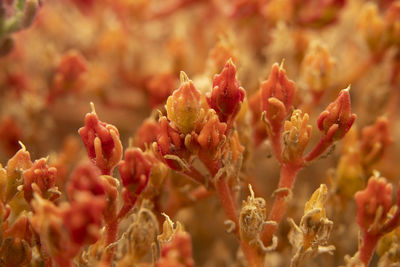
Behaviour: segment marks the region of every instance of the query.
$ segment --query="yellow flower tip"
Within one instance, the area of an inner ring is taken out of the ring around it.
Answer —
[[[18,141],[19,145],[20,145],[22,150],[25,151],[26,151],[26,147],[25,146],[22,142],[23,141]]]
[[[95,106],[93,102],[91,100],[90,105],[91,109],[93,114],[96,114]]]
[[[180,80],[181,84],[189,82],[190,80],[187,75],[184,71],[181,71],[180,74]]]
[[[281,71],[282,70],[284,69],[285,58],[282,58],[282,60],[279,67]]]
[[[255,197],[254,190],[253,192],[252,185],[250,184],[248,184],[249,191],[252,199],[256,198]]]

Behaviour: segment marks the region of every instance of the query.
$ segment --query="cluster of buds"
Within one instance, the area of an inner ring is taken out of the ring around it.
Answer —
[[[357,206],[357,222],[361,229],[362,233],[362,244],[359,250],[359,260],[367,266],[372,256],[378,241],[385,234],[399,226],[399,221],[400,213],[398,208],[400,199],[398,192],[397,196],[397,207],[392,204],[392,185],[385,180],[387,179],[379,177],[379,173],[375,173],[369,180],[366,189],[360,191],[355,194],[355,198]]]
[[[221,122],[227,123],[229,129],[232,127],[233,121],[240,109],[245,96],[245,90],[240,86],[239,82],[236,78],[236,68],[233,63],[232,59],[229,59],[221,73],[216,75],[213,80],[213,89],[207,97],[207,101],[210,108],[214,109],[218,116]]]
[[[400,32],[399,28],[400,22],[400,1],[393,1],[390,5],[386,12],[384,16],[379,13],[379,8],[375,3],[369,2],[364,5],[360,13],[358,21],[358,26],[371,51],[374,52],[379,53],[392,46],[398,47],[400,45],[400,41],[399,37]]]
[[[288,79],[286,73],[282,65],[280,67],[276,62],[272,67],[268,80],[264,81],[261,86],[261,96],[263,115],[265,121],[267,125],[267,130],[274,153],[277,159],[281,162],[281,155],[282,151],[281,142],[281,137],[283,129],[283,125],[285,120],[290,114],[292,110],[292,106],[295,90],[295,86],[294,82]]]
[[[124,201],[124,205],[120,212],[119,217],[122,218],[135,204],[138,197],[146,187],[148,185],[149,179],[153,166],[157,165],[158,161],[154,156],[137,148],[129,148],[125,151],[124,158],[118,165],[119,172],[122,180],[122,183],[124,188],[122,194]]]
[[[73,258],[79,253],[83,246],[95,243],[100,236],[100,231],[102,214],[105,207],[105,200],[86,193],[79,194],[79,200],[72,203],[73,204],[63,203],[59,206],[56,206],[51,202],[42,198],[37,194],[32,202],[34,214],[31,220],[33,229],[39,234],[41,245],[49,255],[54,259],[58,266],[70,266]]]
[[[61,194],[56,186],[55,187],[57,169],[54,167],[49,167],[47,163],[47,159],[43,158],[34,162],[31,168],[24,171],[24,186],[23,184],[24,197],[28,204],[33,198],[34,192],[40,195],[44,198],[53,201],[58,198]]]
[[[28,27],[32,24],[38,10],[40,4],[40,0],[27,0],[22,2],[15,0],[9,1],[2,1],[0,4],[0,57],[8,53],[12,50],[13,46],[13,41],[9,34],[19,31]]]
[[[32,167],[32,162],[30,157],[30,153],[29,153],[22,144],[22,148],[9,160],[5,169],[2,169],[1,176],[3,176],[2,181],[1,189],[3,193],[1,197],[4,203],[8,203],[18,192],[18,188],[24,184],[23,177],[23,172],[28,169]]]
[[[32,231],[30,225],[29,219],[24,212],[21,216],[19,216],[12,226],[8,227],[7,223],[2,224],[0,239],[0,262],[5,266],[14,266],[19,267],[25,266],[31,262],[32,256],[32,250],[31,246],[32,240]]]
[[[361,143],[361,148],[362,162],[365,167],[371,166],[375,163],[379,161],[384,155],[386,151],[392,142],[389,131],[389,123],[387,117],[379,117],[374,124],[363,128],[362,130]]]
[[[316,41],[310,44],[309,48],[304,57],[302,64],[302,75],[308,87],[311,92],[313,97],[314,103],[318,103],[326,90],[331,86],[332,80],[333,70],[335,62],[331,56],[326,46],[320,42]]]
[[[87,63],[84,57],[77,51],[72,50],[66,53],[61,59],[53,79],[53,83],[50,91],[48,97],[48,101],[51,103],[56,98],[70,92],[76,93],[83,88],[85,84],[85,80],[83,75],[87,70]]]
[[[116,127],[110,124],[105,123],[99,120],[94,108],[94,106],[91,102],[92,108],[92,112],[85,115],[85,126],[79,129],[78,131],[86,148],[88,156],[93,162],[103,173],[101,174],[110,175],[115,167],[121,159],[122,155],[122,145],[119,137],[119,133]]]
[[[228,60],[222,72],[214,77],[212,90],[207,96],[208,107],[203,107],[202,102],[201,94],[183,72],[181,74],[181,86],[168,98],[166,106],[168,120],[166,117],[162,117],[159,122],[160,126],[160,133],[157,140],[158,150],[166,163],[172,169],[185,172],[194,172],[191,169],[191,163],[194,156],[198,155],[199,159],[208,167],[213,177],[217,173],[221,163],[220,156],[225,143],[244,99],[245,93],[244,89],[240,87],[239,83],[236,78],[236,68],[231,60]],[[202,178],[194,178],[199,182],[204,182]]]
[[[314,257],[319,254],[324,253],[332,253],[335,249],[335,247],[331,245],[327,245],[328,240],[333,227],[333,222],[326,217],[325,207],[324,207],[328,194],[327,185],[321,184],[319,188],[314,192],[310,199],[305,205],[304,214],[300,221],[300,225],[298,227],[291,218],[288,219],[291,224],[292,228],[288,238],[290,242],[296,251],[296,252],[291,261],[291,266],[299,266],[301,262],[308,258]]]
[[[321,155],[321,154],[335,142],[343,138],[350,129],[356,119],[356,115],[351,112],[351,104],[350,97],[349,88],[341,90],[338,96],[334,102],[330,103],[327,107],[319,116],[317,122],[318,129],[323,133],[319,143],[305,158],[306,161],[310,161]]]

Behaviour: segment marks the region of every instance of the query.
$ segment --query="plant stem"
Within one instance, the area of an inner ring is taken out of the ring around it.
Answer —
[[[305,156],[304,160],[307,162],[311,161],[315,159],[325,152],[332,144],[333,142],[326,139],[326,136],[322,136],[319,142],[312,151],[311,151]]]
[[[105,228],[106,234],[104,246],[104,251],[102,257],[102,262],[108,264],[110,264],[112,260],[114,255],[115,247],[107,248],[108,246],[116,241],[118,233],[118,221],[119,220],[115,219],[105,224],[107,225],[106,226],[106,230]]]
[[[275,199],[271,210],[269,214],[268,220],[276,221],[277,225],[267,225],[261,233],[260,235],[263,242],[265,246],[269,246],[272,240],[273,236],[284,216],[286,212],[288,205],[289,201],[288,197],[293,187],[297,174],[301,168],[300,166],[295,166],[283,164],[281,167],[280,179],[278,188],[275,194]]]
[[[235,232],[238,233],[238,223],[237,208],[236,203],[235,203],[230,189],[228,185],[226,180],[226,176],[223,176],[218,179],[215,184],[216,191],[221,203],[221,205],[223,209],[229,220],[233,221],[234,222],[236,226],[235,228]]]
[[[233,221],[235,224],[235,232],[239,237],[239,224],[237,211],[237,207],[228,184],[227,183],[227,176],[221,176],[215,184],[216,191],[221,203],[223,209],[225,213],[229,220]],[[249,267],[262,267],[264,258],[262,254],[261,254],[247,243],[243,241],[240,241],[240,245],[243,252],[247,260]]]
[[[279,162],[280,163],[282,163],[282,143],[281,139],[282,133],[282,127],[274,127],[270,126],[271,128],[268,132],[270,142],[273,154]]]
[[[369,263],[373,255],[375,249],[380,238],[380,235],[373,235],[366,233],[364,233],[362,245],[360,249],[360,260],[366,265],[364,266],[369,266]]]

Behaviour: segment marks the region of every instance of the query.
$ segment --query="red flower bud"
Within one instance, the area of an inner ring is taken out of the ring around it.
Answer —
[[[61,194],[58,189],[55,185],[55,181],[57,169],[53,167],[49,167],[47,164],[47,159],[43,158],[34,162],[32,167],[24,172],[24,185],[23,187],[25,200],[29,203],[32,200],[34,192],[40,194],[43,198],[51,200],[51,201],[57,199]]]
[[[153,119],[149,118],[151,119],[147,119],[143,122],[138,130],[134,139],[134,145],[144,150],[152,145],[152,143],[157,141],[157,137],[160,133],[160,124]]]
[[[226,139],[225,132],[227,127],[226,123],[220,122],[220,121],[214,110],[209,110],[207,116],[206,121],[199,134],[197,140],[200,145],[200,155],[208,155],[207,159],[208,158],[214,159],[220,155],[222,145],[224,144]]]
[[[335,141],[343,138],[345,134],[349,131],[357,115],[351,113],[351,103],[350,99],[349,88],[342,90],[336,100],[328,105],[328,106],[319,116],[317,122],[318,127],[326,136],[327,140]]]
[[[128,148],[125,152],[123,160],[118,164],[118,168],[121,176],[123,186],[132,194],[140,194],[147,184],[148,180],[151,170],[153,164],[156,159],[137,148]]]
[[[85,83],[82,75],[87,71],[87,63],[84,57],[77,51],[70,51],[62,57],[53,80],[51,91],[47,99],[51,102],[57,97],[63,94],[67,93],[71,91],[76,93],[84,87]]]
[[[242,103],[245,96],[245,90],[240,86],[239,82],[236,78],[236,68],[231,59],[229,59],[221,73],[214,76],[213,83],[213,87],[212,92],[208,94],[207,99],[208,104],[211,108],[215,110],[221,122],[232,122],[234,118],[239,111]]]
[[[373,125],[362,128],[361,149],[364,165],[370,165],[380,160],[389,146],[392,142],[389,131],[389,123],[386,117],[379,117]]]
[[[8,161],[6,169],[7,174],[6,177],[6,184],[5,197],[4,199],[6,203],[12,199],[18,191],[16,188],[24,183],[23,178],[22,171],[31,168],[32,163],[29,152],[25,148],[22,144],[22,148]]]
[[[103,179],[101,177],[101,171],[95,166],[91,163],[87,162],[78,166],[73,172],[69,181],[67,188],[67,193],[70,200],[75,200],[75,194],[81,192],[89,192],[96,196],[103,195],[105,194],[104,183]]]
[[[360,191],[355,194],[355,199],[357,206],[357,222],[363,231],[377,234],[381,230],[383,225],[387,219],[387,215],[392,205],[392,185],[386,181],[386,179],[372,176],[369,180],[368,184],[366,189]],[[378,213],[378,209],[383,209]]]
[[[184,141],[181,137],[180,133],[175,129],[171,127],[166,117],[162,117],[160,120],[160,133],[157,139],[158,148],[160,153],[163,157],[170,155],[176,156],[182,159],[186,159],[188,156],[188,152],[185,146]],[[164,159],[166,164],[171,168],[175,170],[181,170],[182,166],[176,161],[171,159]]]
[[[262,83],[261,87],[262,101],[262,108],[266,113],[266,118],[270,120],[274,120],[273,118],[277,116],[285,118],[288,116],[291,110],[294,96],[295,89],[295,85],[293,81],[289,80],[286,75],[286,71],[282,67],[275,63],[272,67],[270,75],[268,79]],[[276,112],[283,112],[283,114],[276,114]],[[277,100],[270,101],[275,98]]]
[[[102,216],[105,206],[105,199],[102,197],[96,197],[90,194],[86,193],[81,193],[79,196],[77,201],[72,202],[70,207],[64,211],[62,216],[63,222],[63,226],[68,230],[71,241],[73,242],[75,246],[81,246],[95,243],[100,236],[100,230],[102,223]]]
[[[40,236],[41,243],[45,246],[48,253],[56,262],[58,266],[69,266],[64,264],[69,263],[79,252],[83,246],[95,243],[100,236],[100,231],[102,219],[102,215],[106,202],[103,197],[97,197],[85,192],[78,195],[76,200],[71,205],[64,203],[58,207],[51,202],[44,199],[36,194],[32,203],[34,214],[31,220],[33,228]]]
[[[85,121],[85,126],[80,128],[78,131],[84,143],[89,157],[102,172],[102,174],[110,174],[121,159],[122,155],[122,145],[119,138],[119,133],[116,127],[110,124],[105,123],[99,120],[93,108],[93,112],[86,114]]]
[[[124,156],[124,160],[119,163],[118,167],[122,181],[124,187],[123,192],[124,205],[119,214],[121,216],[129,211],[135,205],[137,198],[147,186],[149,181],[149,177],[153,166],[157,161],[154,157],[149,154],[144,153],[144,152],[137,148],[128,148],[125,152]]]

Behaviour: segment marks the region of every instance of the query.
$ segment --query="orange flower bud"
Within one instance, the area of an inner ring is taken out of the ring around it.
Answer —
[[[145,153],[141,150],[137,148],[128,148],[124,154],[124,159],[118,164],[118,168],[121,176],[123,186],[125,187],[132,196],[136,196],[140,194],[143,190],[147,184],[153,163],[157,160],[150,155]]]
[[[319,99],[326,89],[328,89],[331,84],[332,78],[332,73],[334,66],[335,62],[331,56],[328,50],[322,43],[318,42],[312,42],[303,60],[302,67],[302,74],[314,97],[314,101],[318,101]]]
[[[71,91],[76,93],[84,87],[85,83],[82,75],[87,71],[87,63],[84,57],[77,51],[72,50],[68,52],[62,57],[53,80],[51,91],[48,97],[48,101],[52,102],[55,98],[60,96]]]
[[[95,196],[104,195],[105,191],[104,187],[105,187],[103,179],[101,179],[101,170],[91,163],[87,162],[78,166],[72,173],[67,187],[67,193],[70,200],[75,200],[76,194],[82,192],[89,192]]]
[[[34,192],[39,194],[43,197],[52,201],[58,198],[61,194],[58,189],[55,185],[55,181],[57,169],[53,167],[49,167],[47,164],[47,159],[43,158],[34,162],[32,167],[23,173],[24,179],[24,184],[23,188],[24,192],[24,197],[27,202],[30,203],[33,197]]]
[[[195,88],[193,83],[187,76],[184,72],[181,72],[181,84],[179,88],[169,97],[168,97],[166,105],[167,115],[168,118],[179,131],[184,134],[188,134],[197,128],[201,122],[203,117],[204,111],[201,107],[201,93]]]
[[[365,127],[362,130],[361,147],[361,151],[363,159],[363,163],[365,166],[369,166],[374,163],[380,160],[383,156],[385,152],[392,142],[389,131],[389,123],[386,117],[379,117],[373,125]]]
[[[206,121],[199,134],[197,140],[200,145],[201,149],[200,153],[205,153],[213,159],[219,156],[221,151],[220,150],[226,139],[225,133],[227,126],[226,124],[220,121],[214,110],[209,110],[207,116]]]
[[[361,33],[365,39],[369,46],[372,51],[379,49],[382,44],[383,38],[382,38],[385,33],[385,24],[384,19],[380,16],[378,7],[375,3],[367,2],[363,6],[360,12],[357,25]]]
[[[262,110],[266,112],[266,119],[268,120],[272,127],[278,127],[282,124],[284,119],[290,114],[295,90],[295,86],[294,82],[288,79],[286,75],[286,71],[282,67],[275,63],[272,67],[270,75],[268,79],[262,83],[261,88],[262,106]]]
[[[213,88],[211,92],[207,96],[207,100],[208,104],[211,108],[215,110],[221,122],[226,122],[230,125],[233,121],[233,120],[239,111],[245,95],[244,89],[240,86],[239,82],[236,78],[236,68],[231,59],[229,59],[221,73],[214,76],[213,83]]]
[[[64,203],[58,207],[51,202],[41,198],[37,194],[32,202],[34,214],[31,220],[34,230],[40,235],[40,239],[50,256],[54,258],[58,266],[70,266],[61,263],[71,262],[73,258],[77,255],[83,246],[95,243],[100,236],[100,231],[102,216],[106,202],[104,198],[94,196],[86,192],[82,192],[72,204]]]
[[[166,117],[162,117],[160,120],[160,133],[157,140],[157,145],[158,149],[166,164],[171,168],[175,170],[182,170],[182,166],[176,160],[165,158],[166,156],[171,155],[176,156],[181,159],[187,159],[190,155],[188,150],[186,149],[183,137],[181,137],[180,133],[170,125]]]
[[[394,1],[390,6],[387,11],[385,19],[386,27],[386,33],[387,40],[389,45],[393,45],[398,46],[400,45],[400,2],[398,1]]]
[[[91,194],[83,193],[79,195],[78,200],[71,203],[71,206],[63,211],[62,219],[63,221],[63,225],[68,231],[71,242],[76,246],[82,247],[81,246],[95,243],[100,237],[100,231],[102,224],[102,216],[106,203],[105,199],[102,197],[96,197]]]
[[[331,141],[335,141],[343,138],[345,134],[349,131],[354,122],[356,115],[351,113],[351,104],[350,97],[349,88],[341,90],[341,91],[335,101],[329,104],[327,108],[319,116],[317,122],[318,128],[326,135],[326,139]]]
[[[119,137],[119,133],[117,128],[111,124],[105,123],[99,120],[92,103],[93,111],[85,115],[85,126],[80,128],[78,131],[84,143],[89,157],[102,172],[102,174],[110,174],[121,159],[122,155],[122,145]]]
[[[6,184],[5,197],[4,199],[6,203],[14,197],[17,192],[17,187],[24,183],[23,178],[23,171],[30,168],[32,166],[32,162],[30,158],[30,155],[28,151],[27,152],[25,148],[22,144],[23,147],[8,161],[6,169],[7,173],[6,180]]]
[[[134,145],[144,150],[152,145],[152,143],[157,141],[157,137],[160,133],[160,125],[158,122],[151,118],[149,118],[144,121],[138,129],[134,139]]]
[[[392,185],[386,181],[386,179],[377,177],[377,175],[371,177],[368,182],[367,188],[355,194],[355,199],[357,206],[357,222],[363,231],[377,234],[381,229],[384,223],[386,222],[388,213],[392,205]],[[382,209],[379,212],[378,209]]]

